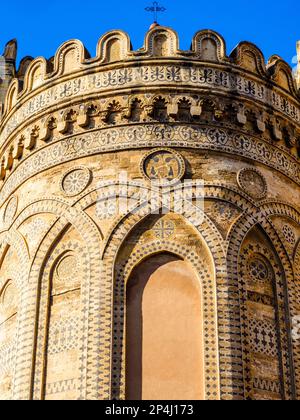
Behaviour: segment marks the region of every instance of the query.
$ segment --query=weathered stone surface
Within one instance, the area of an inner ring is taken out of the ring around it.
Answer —
[[[15,43],[9,44],[0,67],[11,73],[0,86],[0,101],[3,105],[0,123],[0,399],[122,399],[132,395],[179,398],[181,384],[188,383],[181,398],[230,399],[300,399],[299,283],[300,275],[300,96],[290,68],[276,55],[266,65],[260,50],[250,43],[241,43],[228,57],[223,37],[211,31],[201,31],[194,36],[191,51],[179,51],[177,34],[169,28],[155,26],[146,35],[144,48],[132,52],[128,36],[119,30],[108,33],[98,42],[97,57],[90,59],[80,41],[69,41],[58,50],[53,61],[24,59],[19,72],[15,71]],[[132,388],[133,378],[132,337],[144,327],[140,340],[149,344],[145,351],[135,348],[137,363],[144,364],[146,375],[157,354],[156,376],[144,378],[145,390]],[[164,371],[159,377],[160,351],[163,347],[171,354]],[[150,316],[155,325],[166,333],[161,339],[151,327]],[[137,313],[138,324],[134,323],[135,311],[145,311],[145,320]],[[176,319],[182,340],[174,335]],[[175,300],[182,293],[182,303]],[[140,290],[138,278],[145,288]],[[178,364],[180,376],[174,369]]]

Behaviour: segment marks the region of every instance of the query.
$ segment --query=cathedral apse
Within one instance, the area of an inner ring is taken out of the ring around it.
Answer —
[[[276,54],[266,61],[258,47],[243,41],[229,54],[222,36],[210,29],[195,33],[189,52],[181,50],[178,35],[173,29],[154,24],[146,34],[143,48],[134,51],[127,33],[113,30],[99,39],[96,57],[91,57],[81,42],[76,40],[65,42],[51,59],[26,57],[16,66],[17,43],[13,40],[7,44],[1,61],[0,110],[0,399],[67,400],[287,400],[300,399],[300,273],[300,119],[299,70],[294,75],[289,66]]]

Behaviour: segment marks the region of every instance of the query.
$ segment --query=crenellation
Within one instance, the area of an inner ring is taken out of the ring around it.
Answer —
[[[4,100],[9,86],[12,80],[16,74],[16,68],[17,46],[17,40],[10,40],[6,45],[3,53],[0,57],[0,121],[4,110]]]

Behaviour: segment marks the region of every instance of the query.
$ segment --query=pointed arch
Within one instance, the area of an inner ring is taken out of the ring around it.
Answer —
[[[167,253],[189,263],[198,279],[203,298],[203,312],[204,348],[209,349],[204,352],[205,369],[204,376],[201,380],[205,383],[205,399],[220,399],[219,379],[217,325],[216,311],[217,306],[216,285],[214,262],[207,245],[201,237],[201,233],[196,230],[183,216],[173,214],[165,216],[148,215],[138,221],[122,239],[120,247],[114,255],[114,288],[113,292],[114,298],[113,318],[112,393],[111,398],[125,398],[126,392],[126,385],[125,381],[126,371],[125,355],[124,351],[126,344],[124,329],[125,325],[122,315],[125,311],[127,287],[129,279],[135,268],[149,258]],[[191,238],[191,242],[197,242],[195,249],[173,238],[171,239],[155,239],[140,246],[131,248],[129,244],[134,243],[140,235],[147,235],[148,229],[153,225],[154,232],[158,223],[158,231],[160,236],[161,220],[178,221],[181,230],[185,230],[186,236],[194,234],[194,239]],[[200,395],[201,389],[193,395]],[[122,256],[125,251],[126,256]]]
[[[108,289],[112,287],[113,280],[115,276],[115,271],[118,267],[117,257],[124,242],[133,231],[144,223],[147,218],[151,213],[151,206],[143,205],[138,211],[123,217],[111,232],[110,237],[103,250],[103,262],[105,274],[105,278],[103,278],[103,289]],[[224,290],[222,285],[225,283],[226,273],[225,255],[222,245],[222,237],[209,219],[206,216],[204,222],[195,228],[195,232],[203,238],[202,242],[205,246],[213,255],[216,277],[215,282],[218,289],[218,293],[222,294]],[[207,399],[220,399],[220,393],[219,385],[216,385],[216,380],[219,381],[219,371],[218,366],[213,369],[214,373],[210,375],[211,381],[207,381]],[[221,351],[225,351],[226,343],[230,336],[230,332],[225,328],[219,333],[219,345]],[[121,391],[118,382],[115,383],[115,387],[112,391],[111,397],[120,397],[125,395],[125,390],[122,377],[120,381]],[[174,249],[168,248],[167,243],[159,241],[159,246],[156,252],[169,252],[174,253]],[[107,306],[106,318],[111,319],[111,306],[110,295],[106,295],[106,308]],[[188,213],[181,215],[189,224],[189,219],[192,227],[196,225],[192,215]],[[220,312],[225,314],[228,309],[226,301],[222,300],[220,304]],[[216,311],[213,316],[212,325],[216,326]],[[116,359],[117,369],[122,370],[118,365],[122,361]],[[107,331],[107,341],[111,334],[111,329]],[[153,242],[151,250],[156,249]],[[150,248],[147,254],[152,254]],[[112,320],[110,328],[113,328]],[[190,254],[190,247],[187,254]],[[122,280],[120,284],[125,284]]]
[[[98,229],[89,217],[81,211],[71,207],[62,200],[45,199],[28,206],[23,210],[15,221],[16,225],[37,212],[52,213],[57,217],[43,238],[30,264],[30,269],[24,278],[28,280],[23,291],[23,301],[27,304],[21,308],[18,332],[19,342],[23,344],[19,349],[16,363],[17,367],[17,375],[15,380],[14,399],[28,399],[42,395],[41,389],[44,385],[41,366],[43,365],[45,329],[45,315],[49,309],[49,303],[47,299],[49,290],[49,277],[47,273],[47,264],[61,237],[69,227],[73,226],[84,244],[84,250],[79,254],[84,258],[91,261],[90,265],[82,264],[84,271],[82,286],[82,304],[81,308],[83,323],[81,338],[81,345],[84,356],[80,361],[80,376],[77,387],[85,393],[80,398],[89,399],[105,398],[109,385],[101,391],[95,388],[95,377],[97,378],[98,384],[105,381],[102,373],[95,373],[92,379],[86,372],[97,369],[92,363],[96,363],[95,356],[98,352],[98,343],[94,333],[100,322],[99,281],[101,274],[101,259],[100,255],[101,243],[101,237]],[[87,386],[85,381],[92,381],[93,386]],[[58,383],[54,385],[59,388],[63,385]],[[91,357],[92,362],[87,361],[87,357]],[[72,381],[68,386],[75,386]],[[41,308],[41,302],[43,302],[43,308]],[[36,333],[38,327],[38,333],[38,339]],[[86,351],[89,345],[89,353]],[[86,313],[90,315],[85,318]]]
[[[208,290],[202,266],[201,275],[196,262],[187,258],[183,259],[174,253],[160,252],[149,256],[133,268],[126,282],[124,297],[126,310],[125,345],[125,379],[126,399],[201,400],[205,399],[205,380],[210,362],[207,353],[204,348],[210,347],[210,358],[213,349],[211,340],[207,340],[209,332],[203,318],[207,302],[205,295]],[[113,376],[117,373],[113,369]]]
[[[242,340],[240,344],[243,349],[243,357],[239,362],[243,367],[243,376],[242,383],[246,385],[240,390],[242,399],[247,398],[251,399],[258,395],[262,396],[264,391],[270,397],[286,399],[293,399],[295,395],[295,389],[292,358],[290,350],[292,347],[291,342],[290,313],[286,308],[288,300],[292,306],[292,301],[291,297],[293,293],[289,293],[287,285],[290,280],[289,264],[286,258],[285,251],[277,236],[276,232],[273,228],[269,221],[264,218],[258,220],[254,217],[250,215],[244,215],[235,225],[230,234],[227,258],[228,272],[228,276],[232,281],[237,289],[241,303],[239,309],[239,316],[240,322],[239,327]],[[278,344],[279,364],[282,376],[283,388],[278,390],[278,377],[277,380],[277,385],[263,378],[249,378],[249,358],[247,346],[249,346],[248,335],[249,326],[245,324],[247,317],[246,305],[247,299],[247,284],[241,275],[243,271],[240,264],[245,263],[245,255],[243,255],[243,247],[245,242],[251,233],[257,228],[261,233],[258,237],[256,245],[250,245],[249,248],[253,253],[257,248],[257,255],[261,255],[263,259],[268,257],[271,262],[267,262],[274,270],[274,310],[276,313],[277,323],[275,336],[278,335]],[[253,388],[254,382],[260,391],[256,394]],[[264,238],[262,243],[258,238]]]

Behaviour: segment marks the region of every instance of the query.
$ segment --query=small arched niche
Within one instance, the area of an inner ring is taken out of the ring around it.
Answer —
[[[148,32],[146,36],[145,42],[145,46],[144,51],[151,56],[158,57],[169,57],[176,56],[179,51],[179,42],[177,33],[170,29],[164,27],[158,26]]]
[[[109,62],[113,62],[121,60],[123,58],[122,55],[122,44],[120,40],[116,38],[109,40],[107,44],[107,61]]]
[[[205,396],[202,299],[201,285],[197,275],[190,263],[170,253],[164,252],[145,258],[132,272],[127,282],[126,301],[126,400],[203,400]]]
[[[207,61],[221,61],[226,60],[226,47],[225,42],[222,36],[215,32],[210,30],[204,30],[196,33],[193,39],[192,45],[192,49],[196,55],[200,60]]]
[[[204,60],[212,61],[216,61],[218,60],[217,53],[217,44],[214,39],[208,38],[204,38],[201,43],[201,58]]]
[[[153,43],[153,52],[154,56],[161,57],[163,57],[168,56],[169,50],[169,42],[168,37],[164,34],[160,34],[155,37]]]

